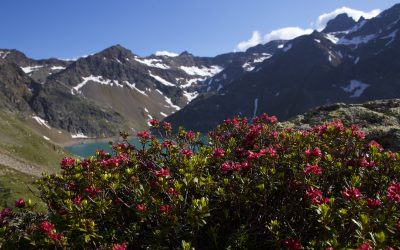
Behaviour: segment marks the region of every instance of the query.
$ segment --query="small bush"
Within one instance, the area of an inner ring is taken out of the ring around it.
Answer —
[[[363,133],[356,126],[346,127],[338,120],[307,130],[280,129],[275,126],[276,118],[264,114],[250,123],[244,118],[236,118],[226,121],[209,134],[206,140],[196,133],[182,129],[173,137],[169,123],[152,122],[156,136],[147,131],[137,133],[143,146],[135,147],[125,141],[112,146],[113,154],[97,151],[96,155],[82,160],[64,158],[61,163],[61,174],[45,176],[38,182],[42,200],[47,204],[48,212],[43,214],[34,211],[34,205],[19,199],[14,208],[2,210],[0,217],[0,243],[3,248],[64,248],[81,249],[85,248],[108,249],[336,249],[348,248],[367,249],[393,249],[400,246],[400,154],[384,150],[375,142],[366,142]]]

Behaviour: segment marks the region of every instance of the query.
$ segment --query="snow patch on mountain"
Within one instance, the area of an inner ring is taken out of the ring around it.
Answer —
[[[125,84],[130,88],[134,90],[135,90],[141,94],[145,96],[149,96],[144,92],[146,91],[143,91],[137,88],[135,83],[131,83],[127,81],[124,81]]]
[[[9,53],[10,55],[10,51],[0,51],[0,56],[3,60],[4,59],[8,56]]]
[[[287,52],[288,51],[292,48],[292,44],[290,42],[289,44],[285,46],[282,50],[283,52]]]
[[[158,68],[163,69],[169,69],[171,68],[167,65],[163,64],[161,59],[148,59],[144,58],[140,59],[137,57],[133,58],[138,62],[146,65],[150,67]]]
[[[188,100],[188,104],[189,103],[198,96],[198,92],[197,91],[193,92],[190,92],[184,91],[183,94],[186,98]]]
[[[210,77],[215,75],[222,71],[224,69],[221,67],[216,65],[212,65],[214,66],[208,67],[202,66],[201,68],[196,66],[192,66],[188,67],[186,66],[180,66],[181,71],[182,70],[189,75],[193,75]]]
[[[332,43],[337,44],[339,40],[339,38],[338,38],[332,33],[327,33],[329,34],[324,34],[325,38],[331,41]]]
[[[51,127],[49,126],[47,121],[37,116],[32,116],[33,119],[38,123],[43,126],[48,127],[46,128],[51,129]]]
[[[207,78],[195,78],[187,80],[187,83],[186,84],[179,86],[182,88],[187,88],[191,86],[195,83],[200,82],[198,81],[203,81]]]
[[[255,117],[257,112],[258,106],[258,98],[255,98],[254,101],[254,105],[253,116],[253,120]]]
[[[395,39],[397,34],[398,30],[396,30],[392,32],[388,35],[380,38],[381,39],[391,39],[384,45],[387,46],[394,42]]]
[[[30,73],[34,71],[36,71],[43,67],[44,66],[38,65],[34,66],[30,66],[24,67],[20,67],[26,74]]]
[[[165,100],[169,105],[171,107],[177,110],[177,111],[181,109],[180,107],[172,103],[171,99],[165,96]]]
[[[262,56],[259,57],[252,60],[253,61],[248,61],[242,65],[242,68],[247,71],[251,71],[254,70],[255,66],[260,63],[272,57],[272,55],[267,53],[263,53]]]
[[[115,86],[123,88],[123,85],[118,82],[118,80],[112,80],[104,78],[101,76],[95,76],[91,75],[87,77],[82,77],[83,79],[83,81],[76,86],[71,89],[71,94],[75,95],[74,94],[74,89],[77,93],[81,93],[80,89],[86,85],[87,83],[92,82],[98,83],[102,85]]]
[[[166,86],[174,86],[176,85],[156,75],[154,75],[150,72],[152,71],[149,71],[149,75],[156,80],[162,84]]]
[[[372,40],[376,38],[378,36],[375,34],[371,34],[369,35],[361,36],[357,36],[350,39],[344,38],[340,39],[338,42],[338,44],[345,45],[354,45],[358,46],[358,45],[367,43]]]
[[[54,70],[63,70],[66,68],[62,66],[53,66],[49,69]]]
[[[370,85],[357,80],[351,80],[349,85],[341,88],[347,93],[351,94],[350,98],[359,97],[364,93],[365,89],[369,87]]]
[[[85,135],[81,132],[80,132],[76,134],[71,134],[71,137],[74,139],[87,138],[89,137]]]

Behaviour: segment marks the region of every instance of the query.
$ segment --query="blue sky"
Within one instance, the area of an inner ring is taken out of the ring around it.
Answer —
[[[253,34],[253,41],[263,42],[267,33],[285,27],[298,27],[302,29],[316,28],[316,19],[322,14],[331,12],[344,6],[351,8],[368,12],[374,9],[386,9],[400,1],[390,0],[303,0],[299,1],[295,0],[63,0],[2,0],[0,15],[0,48],[14,48],[22,51],[32,58],[46,58],[50,57],[67,58],[72,58],[97,52],[114,44],[119,44],[142,56],[150,55],[156,51],[165,50],[179,53],[185,50],[200,56],[211,56],[235,50],[240,42],[249,40]]]

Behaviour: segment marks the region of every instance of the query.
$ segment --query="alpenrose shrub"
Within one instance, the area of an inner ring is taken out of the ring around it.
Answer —
[[[170,124],[151,121],[156,136],[147,131],[137,133],[143,146],[135,147],[125,141],[114,146],[112,155],[99,150],[94,156],[81,160],[66,158],[61,161],[62,172],[57,175],[44,176],[38,183],[42,199],[48,207],[48,213],[34,212],[34,205],[21,199],[17,201],[14,208],[1,210],[1,247],[12,249],[46,248],[56,249],[256,249],[398,249],[400,242],[400,154],[383,150],[379,143],[365,141],[363,132],[355,126],[346,127],[339,120],[306,130],[283,129],[276,127],[276,118],[264,114],[248,122],[244,117],[227,120],[210,133],[206,141],[197,133],[180,129],[176,136],[172,136]]]

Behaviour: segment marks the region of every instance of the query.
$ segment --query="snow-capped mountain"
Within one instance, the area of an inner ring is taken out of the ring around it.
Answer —
[[[15,50],[0,49],[0,108],[27,116],[40,126],[47,126],[67,134],[72,138],[109,136],[118,134],[119,130],[134,131],[148,128],[148,123],[151,118],[163,119],[188,128],[207,131],[227,117],[241,114],[250,118],[264,112],[277,115],[279,119],[287,119],[317,106],[335,102],[356,103],[370,100],[400,97],[400,40],[399,36],[400,22],[400,5],[396,5],[374,18],[355,20],[343,13],[328,22],[324,30],[290,40],[273,41],[250,48],[244,52],[233,52],[211,57],[197,57],[185,51],[179,55],[166,52],[158,52],[150,56],[142,57],[119,45],[112,46],[95,54],[70,61],[55,59],[34,60]]]
[[[357,22],[344,15],[339,15],[328,23],[327,27],[321,32],[316,31],[309,35],[305,35],[286,42],[281,48],[266,59],[251,71],[241,75],[214,95],[206,95],[200,96],[194,101],[178,112],[168,117],[167,121],[193,129],[207,131],[227,117],[238,115],[246,116],[251,118],[264,112],[277,115],[279,119],[284,120],[318,106],[335,102],[356,103],[377,99],[400,98],[400,35],[400,3],[380,14],[376,17],[368,20],[361,18]]]
[[[135,54],[119,45],[115,45],[100,52],[74,61],[65,61],[56,59],[40,60],[34,60],[15,50],[0,50],[0,57],[3,63],[14,70],[13,74],[26,78],[25,91],[30,94],[23,97],[21,103],[25,103],[25,112],[32,112],[31,117],[37,117],[52,127],[67,131],[74,137],[101,136],[107,136],[117,134],[119,130],[140,130],[148,127],[148,121],[154,118],[162,119],[181,109],[203,92],[210,91],[212,85],[205,87],[208,80],[217,75],[223,74],[225,80],[234,78],[237,73],[229,73],[229,69],[251,63],[251,67],[262,61],[266,54],[263,49],[259,49],[259,53],[246,52],[230,53],[211,58],[194,56],[186,51],[178,55],[159,53],[146,57],[141,57]],[[8,79],[4,79],[4,85],[10,86]]]

